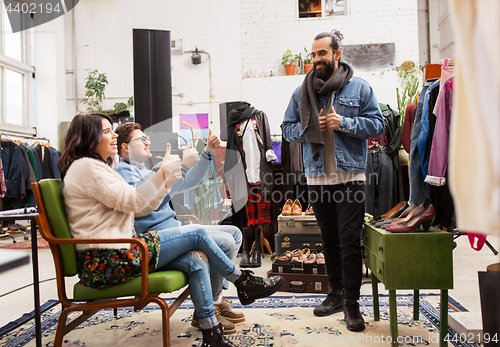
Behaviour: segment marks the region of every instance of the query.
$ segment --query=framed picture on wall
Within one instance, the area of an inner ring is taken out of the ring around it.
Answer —
[[[196,143],[196,139],[207,139],[209,131],[209,126],[208,113],[192,113],[190,114],[180,114],[179,119],[180,123],[179,134],[179,147],[183,147],[187,145],[186,140],[193,147],[194,143]]]

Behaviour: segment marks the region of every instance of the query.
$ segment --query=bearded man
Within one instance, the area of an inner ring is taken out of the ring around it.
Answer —
[[[372,89],[368,83],[360,78],[353,77],[353,69],[347,64],[341,61],[343,35],[338,31],[319,33],[314,39],[311,50],[314,67],[306,76],[303,83],[294,92],[285,113],[284,120],[281,126],[284,139],[290,142],[303,143],[303,155],[304,167],[309,193],[309,199],[321,231],[326,267],[331,291],[323,303],[313,309],[316,316],[326,316],[343,311],[347,328],[351,331],[364,331],[365,324],[359,309],[359,299],[362,276],[361,233],[364,217],[364,184],[368,150],[367,140],[381,135],[384,131],[384,121],[376,98]]]

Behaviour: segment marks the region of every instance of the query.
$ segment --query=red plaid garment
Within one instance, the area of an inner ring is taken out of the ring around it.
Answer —
[[[248,222],[248,226],[263,224],[271,224],[270,215],[270,203],[269,196],[261,195],[260,192],[260,183],[254,184],[250,183],[250,189],[251,195],[249,195],[248,200],[246,204],[246,210]]]

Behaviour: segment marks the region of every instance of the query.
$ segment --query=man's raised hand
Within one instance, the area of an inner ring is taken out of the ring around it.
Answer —
[[[200,159],[198,152],[193,148],[191,148],[189,143],[188,142],[183,153],[182,166],[189,170],[191,168],[197,163]]]
[[[213,134],[211,129],[209,129],[209,135],[207,139],[207,143],[206,147],[207,151],[212,152],[219,148],[221,143],[221,142],[218,136]]]
[[[326,118],[326,127],[331,130],[339,130],[340,126],[341,120],[342,119],[340,115],[336,113],[335,109],[334,108],[332,104],[332,112],[327,115]]]

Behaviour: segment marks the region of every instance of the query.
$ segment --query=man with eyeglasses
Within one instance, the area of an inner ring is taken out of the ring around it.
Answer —
[[[169,202],[172,196],[192,189],[198,186],[209,168],[213,155],[214,150],[220,147],[220,139],[210,131],[206,147],[200,156],[194,148],[187,147],[183,153],[182,166],[182,179],[174,183],[170,191],[158,209],[145,216],[136,216],[134,225],[135,233],[142,233],[152,230],[161,230],[181,226],[180,222],[175,219],[175,213],[170,206]],[[151,143],[150,138],[144,134],[140,125],[136,123],[126,123],[117,127],[115,131],[118,135],[117,144],[120,161],[115,170],[130,184],[136,186],[147,179],[156,172],[146,168],[145,161],[152,157],[149,147]],[[223,288],[228,289],[228,282],[216,271],[210,271],[210,277],[217,320],[221,323],[225,334],[236,332],[234,322],[243,322],[245,318],[243,313],[232,311],[229,302],[220,294]],[[242,241],[242,233],[237,227],[229,225],[206,225],[205,229],[221,249],[234,263]],[[195,313],[192,322],[193,326],[200,327]]]
[[[310,199],[321,233],[330,289],[330,292],[322,303],[315,308],[313,312],[316,316],[327,316],[343,311],[347,330],[358,332],[365,330],[365,323],[360,311],[358,302],[362,280],[362,259],[360,243],[360,231],[363,225],[365,207],[364,186],[367,157],[367,140],[381,135],[384,131],[384,121],[375,95],[370,85],[360,78],[353,76],[354,71],[349,65],[341,60],[343,45],[343,35],[337,30],[318,34],[314,39],[311,50],[314,67],[305,77],[302,84],[294,91],[284,115],[284,120],[281,126],[284,139],[290,142],[302,143],[304,168]]]

